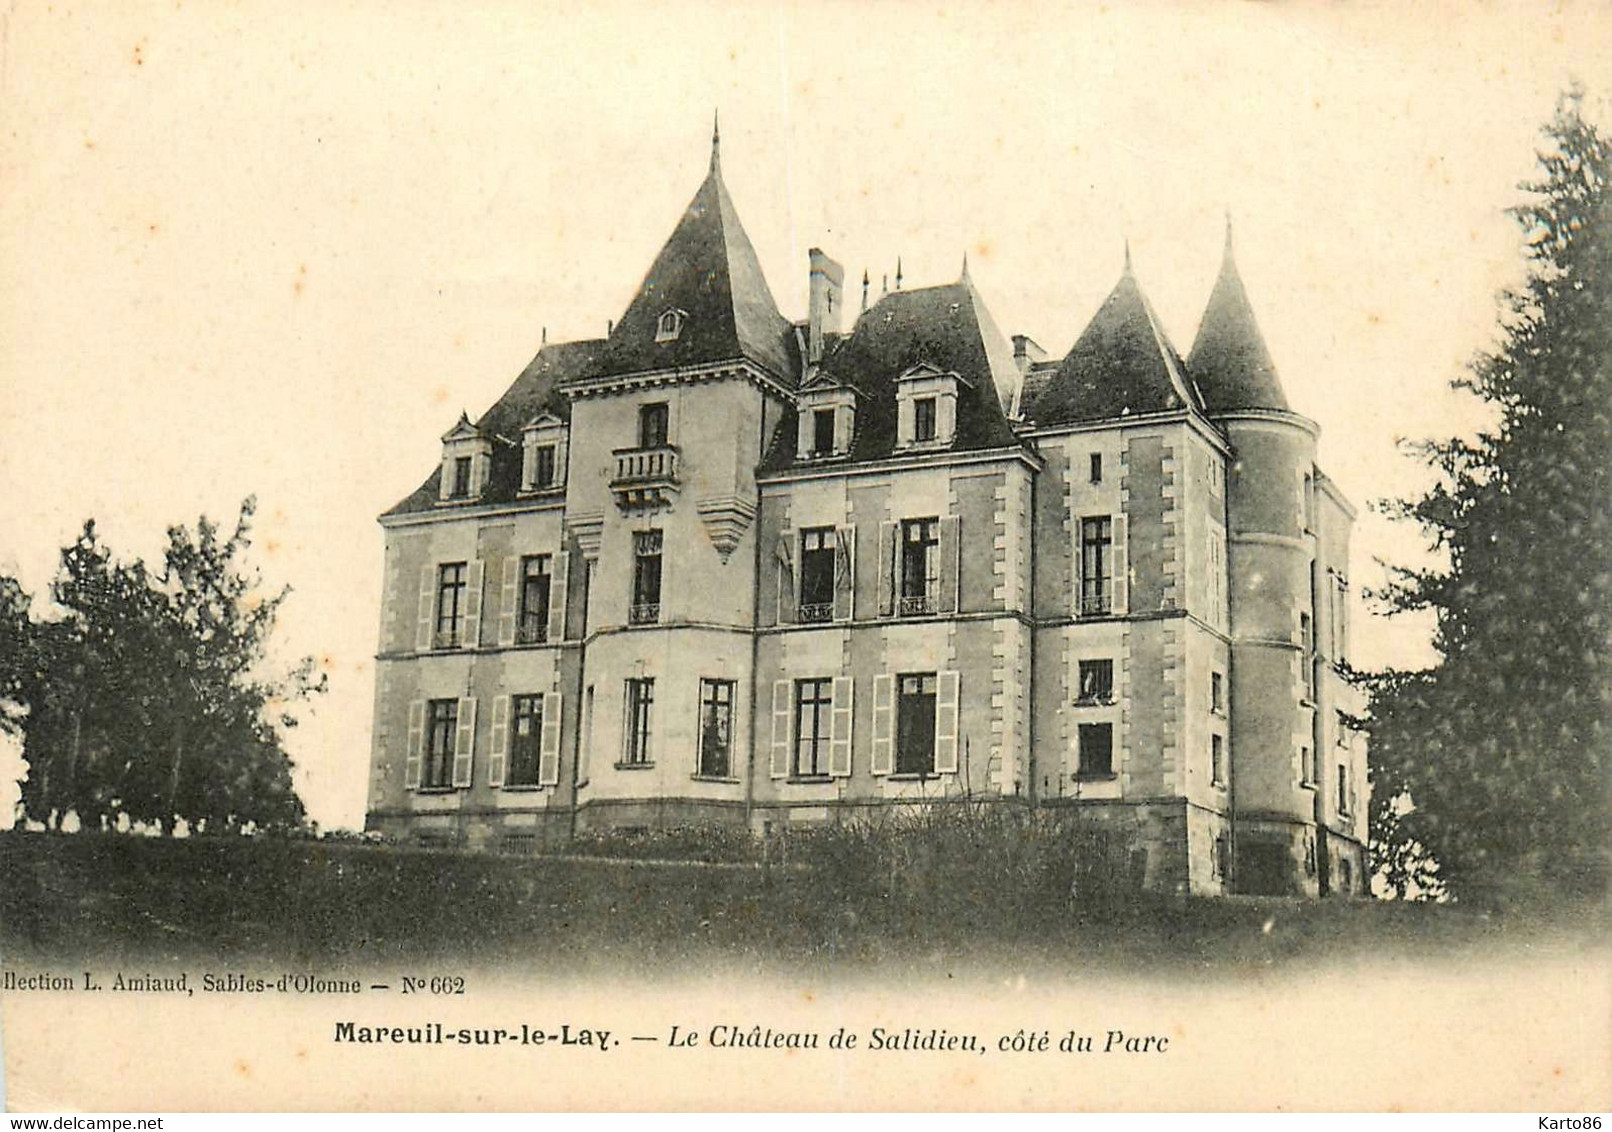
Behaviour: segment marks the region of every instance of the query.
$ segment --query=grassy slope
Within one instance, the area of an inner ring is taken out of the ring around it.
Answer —
[[[940,908],[895,908],[889,901],[830,894],[808,872],[446,854],[306,842],[178,840],[0,833],[0,952],[9,968],[30,962],[70,968],[81,959],[221,965],[267,960],[298,969],[382,968],[435,959],[470,967],[557,974],[659,972],[717,965],[762,970],[780,965],[873,973],[893,962],[937,969],[967,968],[1011,947],[1016,964],[1081,969],[1185,974],[1281,967],[1366,954],[1423,958],[1488,945],[1576,951],[1606,929],[1603,912],[1584,913],[1547,925],[1530,916],[1483,918],[1452,907],[1236,899],[1149,902],[1098,919],[1058,907],[1016,924],[972,912],[973,903],[961,892]]]

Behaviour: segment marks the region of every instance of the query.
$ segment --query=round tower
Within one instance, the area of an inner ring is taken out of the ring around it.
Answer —
[[[1290,409],[1233,261],[1229,222],[1224,263],[1187,362],[1212,418],[1224,429],[1231,451],[1225,478],[1230,654],[1229,733],[1233,819],[1233,885],[1238,892],[1269,893],[1317,893],[1314,721],[1314,692],[1313,497],[1317,425]]]

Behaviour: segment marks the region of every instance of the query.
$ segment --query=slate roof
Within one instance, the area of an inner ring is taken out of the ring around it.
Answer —
[[[887,293],[858,317],[854,327],[825,358],[813,381],[850,385],[860,392],[849,462],[870,461],[890,456],[895,450],[897,377],[913,366],[923,362],[959,375],[957,432],[950,450],[959,451],[1015,446],[1019,443],[1003,410],[998,378],[1017,387],[1018,375],[1011,351],[966,275],[956,283]],[[762,465],[762,471],[779,471],[796,465],[796,414],[785,413]]]
[[[1290,409],[1272,359],[1261,334],[1232,254],[1231,233],[1229,223],[1222,269],[1209,300],[1188,360],[1210,413],[1255,408],[1286,410]]]
[[[1170,342],[1141,289],[1127,261],[1122,277],[1036,396],[1033,419],[1040,426],[1108,419],[1200,406],[1186,366]]]
[[[522,466],[521,429],[526,423],[546,411],[568,421],[571,413],[570,401],[558,387],[593,370],[605,340],[597,339],[544,345],[497,402],[475,422],[477,430],[492,441],[492,461],[488,484],[479,502],[513,502],[520,484]],[[441,461],[420,487],[384,513],[386,516],[433,510],[439,497]]]
[[[715,141],[708,173],[620,319],[608,334],[595,377],[748,358],[762,366],[787,387],[794,388],[800,371],[799,345],[793,324],[781,315],[722,179]],[[679,337],[670,342],[655,342],[657,321],[670,308],[687,314]]]

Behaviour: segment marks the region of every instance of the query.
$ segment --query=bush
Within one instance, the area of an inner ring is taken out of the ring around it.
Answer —
[[[711,824],[691,824],[658,829],[620,828],[583,832],[567,843],[566,854],[643,860],[699,861],[715,863],[731,863],[757,860],[760,854],[759,842],[742,826]]]

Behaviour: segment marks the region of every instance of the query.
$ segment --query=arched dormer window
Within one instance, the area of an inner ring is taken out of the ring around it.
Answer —
[[[680,335],[683,324],[687,317],[686,312],[673,308],[662,313],[657,320],[655,342],[668,342],[676,340]]]

